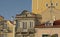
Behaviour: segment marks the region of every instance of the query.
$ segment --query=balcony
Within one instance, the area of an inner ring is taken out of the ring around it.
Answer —
[[[19,28],[15,30],[16,34],[20,34],[22,29],[23,28]]]
[[[16,30],[16,33],[27,34],[28,33],[28,29],[26,29],[20,28]]]
[[[27,35],[35,33],[35,29],[33,28],[25,29],[21,28],[17,30],[16,33],[19,34]]]
[[[27,33],[28,31],[28,29],[21,29],[22,34],[23,33]]]
[[[35,29],[34,28],[30,28],[29,30],[29,34],[31,34],[35,33]]]
[[[17,33],[21,32],[21,29],[17,29],[16,32],[19,32]]]

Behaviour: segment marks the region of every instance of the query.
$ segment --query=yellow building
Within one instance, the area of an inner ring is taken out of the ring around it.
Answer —
[[[36,37],[60,37],[60,0],[32,0],[32,11],[33,13],[42,15],[42,21],[40,22],[44,23],[37,26],[35,26],[36,31],[35,36]],[[56,21],[57,20],[59,21]]]
[[[13,22],[9,20],[7,20],[6,24],[7,22],[7,27],[9,27],[10,32],[7,33],[7,37],[15,37],[15,26],[14,22]]]
[[[42,22],[44,22],[52,20],[56,20],[60,19],[59,15],[60,17],[60,0],[32,0],[32,12],[36,14],[41,14],[42,16]]]
[[[15,27],[14,22],[13,22],[9,20],[5,20],[3,16],[0,16],[0,37],[15,37]]]
[[[2,16],[0,16],[0,21],[3,21],[4,19],[4,17]]]
[[[58,9],[60,9],[60,0],[37,0],[32,0],[32,12],[35,13],[39,13],[39,14],[47,9],[47,5],[46,7],[47,3],[49,7],[51,3],[51,1],[52,1],[53,5]]]

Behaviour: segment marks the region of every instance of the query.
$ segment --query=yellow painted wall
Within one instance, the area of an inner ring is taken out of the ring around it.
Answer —
[[[32,12],[38,14],[39,14],[47,9],[46,4],[46,3],[50,5],[50,2],[51,0],[32,0]],[[52,0],[53,3],[55,7],[55,8],[60,9],[60,0]],[[58,3],[58,6],[56,6],[56,3]]]
[[[7,22],[7,26],[10,28],[8,29],[12,31],[9,33],[7,33],[7,37],[14,37],[15,35],[15,30],[14,29],[15,27],[14,26],[16,25],[12,24],[8,19]]]
[[[0,17],[0,21],[3,21],[5,19],[2,17]]]

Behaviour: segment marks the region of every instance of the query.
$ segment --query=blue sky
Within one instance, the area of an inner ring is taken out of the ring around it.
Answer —
[[[32,0],[0,0],[0,15],[4,16],[5,19],[9,19],[10,21],[11,17],[11,16],[15,16],[15,15],[20,13],[24,10],[32,11],[32,7],[31,3],[32,5]]]

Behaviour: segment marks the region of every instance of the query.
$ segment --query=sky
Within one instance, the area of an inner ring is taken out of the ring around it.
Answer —
[[[15,18],[16,14],[19,14],[20,13],[24,10],[32,11],[32,0],[0,0],[0,15],[4,17],[6,19],[11,20],[11,16],[14,16]]]

